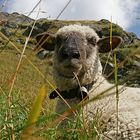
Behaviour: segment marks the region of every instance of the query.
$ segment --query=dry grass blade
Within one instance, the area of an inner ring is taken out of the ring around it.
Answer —
[[[4,11],[3,10],[6,5],[8,1],[9,0],[4,0],[0,6],[0,11]]]
[[[118,73],[117,59],[116,56],[116,51],[114,51],[114,75],[115,81],[116,95],[116,121],[117,119],[116,128],[116,140],[119,138],[117,138],[119,131],[119,126],[118,121],[119,123],[118,117],[119,113],[118,115],[119,107],[118,108],[119,104],[119,96],[118,81],[118,75],[117,77]],[[112,18],[111,16],[110,29],[110,44],[112,50]]]
[[[36,99],[33,106],[32,105],[32,110],[30,111],[29,116],[27,121],[26,126],[21,135],[21,136],[23,140],[27,140],[32,134],[34,129],[34,126],[37,121],[40,114],[43,101],[45,99],[46,91],[45,85],[43,85],[40,90],[39,93],[39,94]]]
[[[62,10],[56,18],[56,21],[58,19],[68,6],[71,2],[73,0],[69,0]]]
[[[26,41],[22,52],[18,63],[16,69],[14,76],[12,80],[12,83],[11,84],[9,93],[8,98],[8,102],[9,110],[8,115],[9,113],[9,118],[12,119],[12,112],[11,108],[12,102],[12,93],[16,79],[17,75],[18,72],[23,58],[27,45],[32,32],[35,25],[36,21],[35,21],[33,26],[28,37],[27,39],[26,37]],[[11,139],[14,140],[15,140],[14,127],[13,122],[10,127],[11,131]]]
[[[27,41],[26,39],[25,45],[22,52],[21,56],[16,68],[16,71],[12,80],[12,81],[9,93],[8,98],[9,114],[8,112],[9,116],[9,118],[12,119],[12,112],[11,108],[12,102],[12,94],[11,96],[12,92],[16,78],[17,74],[19,70],[20,65],[23,57],[23,55],[25,51],[25,49],[27,45]],[[14,140],[15,140],[14,130],[14,126],[12,123],[10,127],[11,131],[11,139]]]

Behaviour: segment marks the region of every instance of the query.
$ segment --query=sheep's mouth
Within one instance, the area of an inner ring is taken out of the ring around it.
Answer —
[[[79,70],[80,66],[81,65],[68,65],[63,67],[65,68],[63,69],[69,69],[67,70],[75,71]]]
[[[60,76],[68,78],[74,78],[76,73],[76,75],[78,75],[81,69],[81,67],[79,66],[75,67],[71,65],[67,65],[67,66],[59,68],[58,70],[57,68],[57,72],[58,72]]]
[[[70,79],[75,77],[74,73],[69,75],[70,74],[63,73],[59,73],[60,76],[65,78]]]

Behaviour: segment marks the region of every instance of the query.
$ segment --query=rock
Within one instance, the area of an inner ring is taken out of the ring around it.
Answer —
[[[135,39],[138,38],[136,34],[132,32],[128,32],[129,35]]]
[[[48,58],[48,59],[52,58],[53,53],[45,50],[43,50],[39,51],[36,55],[39,59],[44,60],[42,59]]]
[[[19,38],[15,41],[21,44],[25,44],[25,41],[23,39]]]
[[[13,33],[9,31],[8,27],[4,27],[6,26],[2,27],[1,32],[8,37],[11,37],[9,36],[13,35]]]
[[[18,28],[18,24],[17,23],[8,21],[9,22],[6,22],[5,26],[9,27],[10,28],[14,28],[12,29]]]
[[[15,12],[11,14],[10,14],[6,12],[0,12],[0,21],[3,20],[4,21],[8,21],[13,22],[17,24],[22,23],[30,23],[34,21],[34,20],[24,15],[20,14],[19,14],[16,12]]]
[[[40,28],[38,28],[35,26],[32,32],[31,36],[34,37],[40,33],[44,32],[44,30]],[[28,26],[27,28],[23,33],[24,36],[28,36],[32,28],[32,26]]]
[[[136,65],[134,66],[140,67],[140,62],[139,62],[135,60],[133,61],[133,65]]]
[[[97,27],[97,25],[91,24],[92,25],[88,25],[93,29],[94,29],[100,38],[104,37],[103,36],[103,34],[101,28]]]

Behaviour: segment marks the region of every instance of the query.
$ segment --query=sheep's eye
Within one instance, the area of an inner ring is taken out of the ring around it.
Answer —
[[[59,45],[62,43],[62,39],[59,35],[56,39],[56,44]]]
[[[66,39],[65,38],[61,36],[57,36],[56,39],[56,43],[57,45],[61,45],[63,41],[64,42]]]
[[[96,38],[94,37],[90,37],[92,38],[87,38],[88,43],[94,45],[96,45]]]

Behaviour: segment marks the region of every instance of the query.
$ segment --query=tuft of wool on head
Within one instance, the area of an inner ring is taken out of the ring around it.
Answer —
[[[72,32],[72,31],[81,33],[82,34],[86,37],[90,37],[89,38],[93,36],[95,37],[97,41],[99,40],[99,36],[97,34],[93,29],[88,26],[81,25],[75,24],[73,25],[71,25],[65,26],[61,28],[57,31],[56,36],[62,34],[66,34],[68,32]]]

